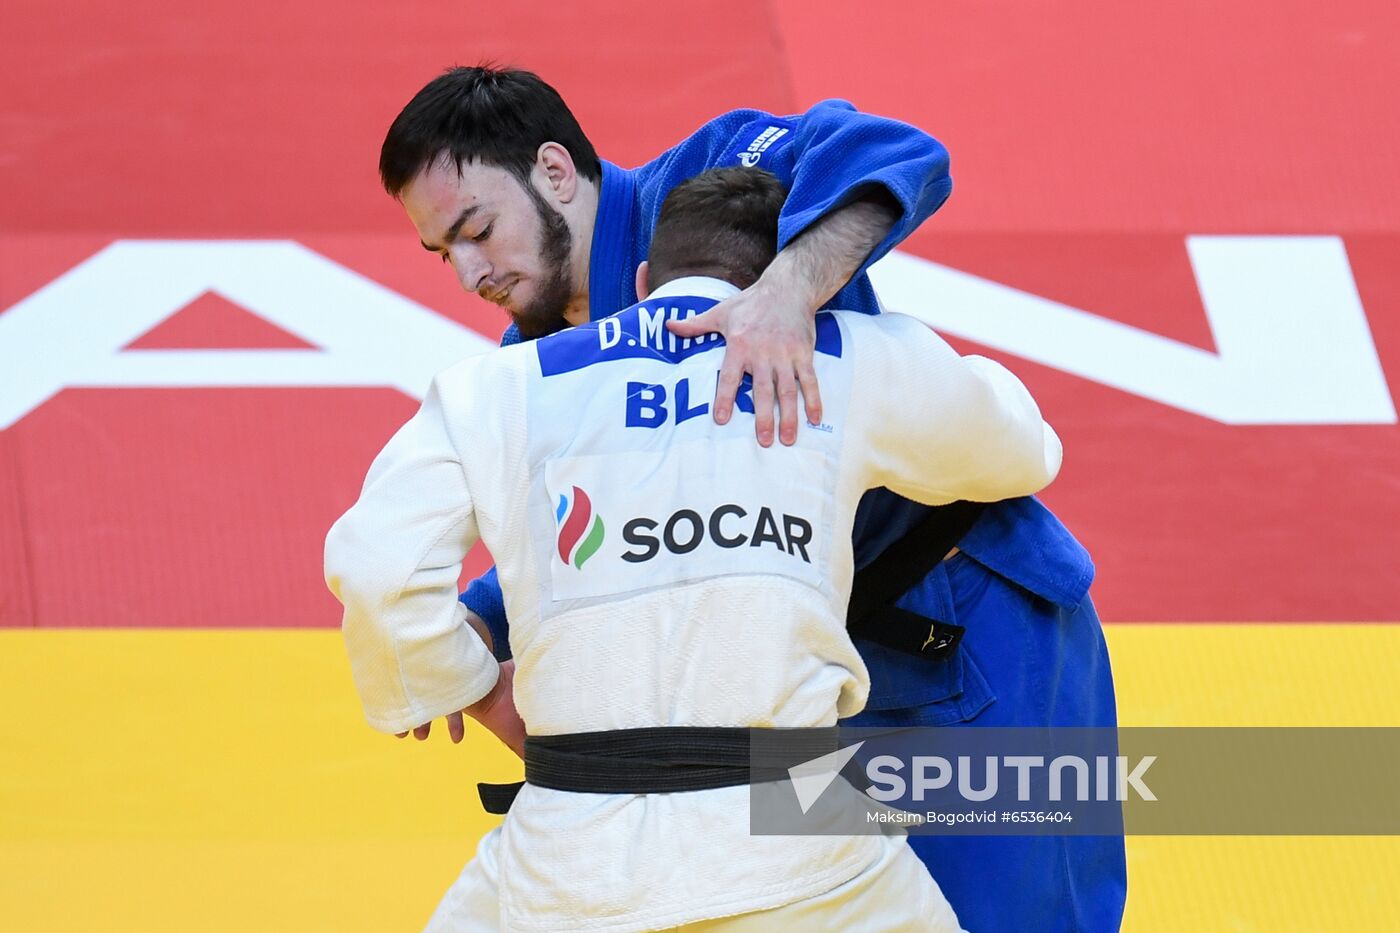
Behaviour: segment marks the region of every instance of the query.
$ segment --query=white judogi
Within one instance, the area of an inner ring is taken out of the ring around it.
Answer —
[[[512,626],[516,704],[532,736],[658,726],[824,727],[861,710],[868,691],[868,675],[844,628],[852,571],[851,523],[862,492],[880,485],[928,505],[963,499],[988,501],[1034,493],[1051,481],[1060,466],[1061,446],[1022,384],[1001,366],[981,357],[960,357],[926,326],[908,316],[837,313],[819,316],[816,360],[826,420],[800,428],[795,446],[758,447],[747,416],[719,427],[710,414],[723,344],[676,340],[661,322],[694,313],[737,290],[714,279],[678,279],[612,318],[466,360],[438,375],[421,409],[375,458],[358,503],[333,526],[326,544],[326,581],[345,605],[344,629],[355,681],[372,726],[400,732],[470,705],[491,690],[497,663],[464,620],[456,589],[462,558],[479,537],[495,556]],[[749,835],[748,787],[652,795],[574,794],[526,785],[489,847],[502,928],[535,931],[656,929],[790,904],[851,884],[896,856],[915,859],[903,841],[874,836],[763,837]]]

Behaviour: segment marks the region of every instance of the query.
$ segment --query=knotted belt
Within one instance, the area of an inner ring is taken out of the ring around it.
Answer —
[[[479,797],[488,813],[505,814],[524,783],[571,793],[640,794],[696,791],[788,779],[788,768],[836,750],[839,746],[838,728],[784,729],[753,729],[737,727],[655,727],[547,736],[527,736],[524,746],[525,781],[508,784],[478,784]]]

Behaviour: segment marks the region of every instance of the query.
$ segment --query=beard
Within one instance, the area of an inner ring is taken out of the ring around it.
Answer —
[[[541,225],[540,240],[537,250],[544,276],[536,289],[533,297],[522,307],[508,312],[524,339],[535,339],[570,326],[563,315],[574,293],[570,274],[571,244],[571,231],[564,216],[547,203],[531,183],[525,182],[523,186],[535,207]]]

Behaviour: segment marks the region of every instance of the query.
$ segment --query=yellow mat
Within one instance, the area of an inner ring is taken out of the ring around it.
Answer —
[[[439,729],[426,744],[380,736],[362,723],[337,633],[325,631],[0,631],[0,929],[22,931],[379,931],[418,930],[491,821],[479,812],[473,782],[518,777],[519,765],[487,736],[473,732],[457,747]],[[1109,631],[1124,725],[1400,725],[1400,626],[1112,626]],[[1133,837],[1129,840],[1130,884],[1127,930],[1393,930],[1400,915],[1400,838]]]

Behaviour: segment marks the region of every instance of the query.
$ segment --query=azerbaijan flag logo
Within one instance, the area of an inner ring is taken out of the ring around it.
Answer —
[[[560,495],[555,518],[559,526],[558,553],[563,562],[578,569],[600,549],[606,532],[601,517],[595,515],[589,498],[585,492],[577,486],[573,486],[570,494]]]

